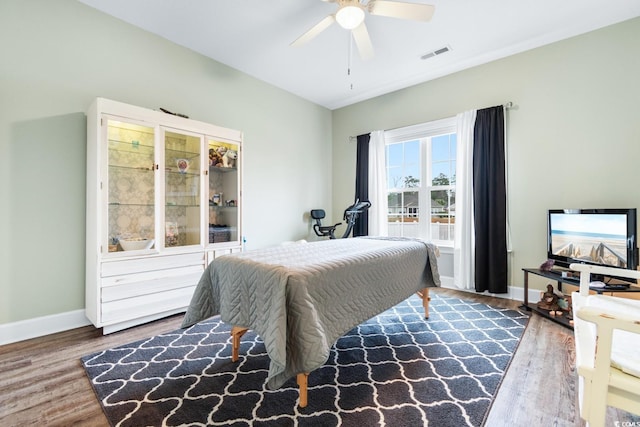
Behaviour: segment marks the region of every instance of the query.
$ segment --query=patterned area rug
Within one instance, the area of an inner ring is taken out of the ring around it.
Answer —
[[[115,426],[218,426],[427,426],[481,426],[528,321],[528,316],[517,311],[501,309],[432,293],[429,319],[425,321],[421,300],[415,296],[354,328],[337,341],[326,364],[309,375],[308,407],[297,407],[298,390],[294,377],[277,391],[266,390],[265,385],[269,361],[262,340],[251,331],[242,337],[239,362],[231,363],[230,327],[221,322],[218,316],[184,330],[179,330],[84,357],[82,361],[109,422]]]

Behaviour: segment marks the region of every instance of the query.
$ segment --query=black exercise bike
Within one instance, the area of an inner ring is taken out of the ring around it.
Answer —
[[[360,202],[357,198],[355,203],[344,210],[343,218],[347,224],[347,228],[341,238],[347,238],[351,233],[354,225],[359,216],[367,210],[372,204],[368,201]],[[323,209],[315,209],[310,211],[311,218],[315,220],[315,224],[313,224],[313,228],[316,235],[320,237],[328,237],[331,239],[336,239],[335,233],[336,227],[343,223],[339,223],[328,226],[323,226],[321,220],[325,218],[326,214]]]

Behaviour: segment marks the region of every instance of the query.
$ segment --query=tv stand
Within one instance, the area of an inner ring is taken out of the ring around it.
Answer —
[[[519,307],[527,311],[533,311],[547,318],[568,328],[573,329],[572,325],[564,312],[561,316],[551,316],[548,310],[543,310],[538,308],[536,302],[530,304],[528,298],[528,284],[529,274],[533,274],[539,276],[555,281],[557,290],[562,293],[562,284],[569,284],[575,286],[579,286],[579,273],[569,270],[552,269],[551,271],[542,270],[538,268],[523,268],[524,276],[524,303]],[[615,283],[601,287],[590,287],[590,289],[598,294],[620,292],[640,292],[640,287],[624,284]],[[591,281],[604,281],[606,277],[596,278],[592,274]],[[563,272],[568,273],[563,275]]]
[[[553,268],[548,272],[555,276],[559,276],[564,279],[568,279],[566,283],[570,283],[575,282],[579,283],[580,276],[579,272],[574,271],[567,269],[557,268]],[[591,274],[591,281],[605,281],[605,276],[603,275],[595,274]],[[539,271],[544,271],[543,269]]]

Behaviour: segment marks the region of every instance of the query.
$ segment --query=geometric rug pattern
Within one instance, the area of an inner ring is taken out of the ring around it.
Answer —
[[[262,339],[250,330],[242,337],[239,362],[231,362],[230,325],[223,324],[217,316],[186,329],[181,329],[83,357],[82,362],[96,394],[109,421],[113,426],[372,426],[481,426],[528,321],[528,316],[518,311],[498,308],[432,293],[429,320],[425,319],[421,299],[414,296],[354,328],[335,343],[325,365],[310,373],[308,381],[308,407],[298,408],[298,388],[294,377],[278,390],[269,390],[264,386],[270,364]]]

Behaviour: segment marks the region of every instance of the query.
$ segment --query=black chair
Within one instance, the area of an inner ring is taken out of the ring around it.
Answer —
[[[326,214],[323,209],[315,209],[310,211],[311,218],[315,220],[315,224],[313,224],[313,229],[317,236],[322,237],[328,237],[331,239],[335,239],[335,233],[336,227],[343,223],[338,223],[334,225],[328,226],[323,226],[321,220],[325,218]]]

